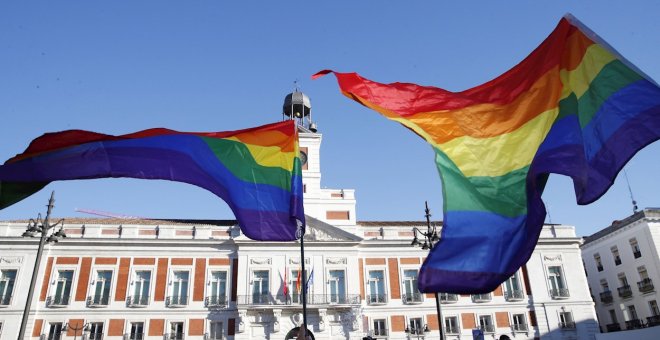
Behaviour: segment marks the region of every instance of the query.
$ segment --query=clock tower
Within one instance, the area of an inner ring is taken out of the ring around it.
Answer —
[[[283,119],[291,119],[296,121],[299,133],[300,158],[302,162],[304,207],[306,215],[336,226],[350,232],[356,232],[356,206],[355,193],[353,189],[329,189],[321,187],[320,149],[322,140],[322,134],[318,132],[317,125],[312,121],[311,100],[304,94],[297,89],[285,97],[283,108]]]

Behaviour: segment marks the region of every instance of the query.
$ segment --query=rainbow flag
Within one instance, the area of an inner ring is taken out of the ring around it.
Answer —
[[[441,240],[421,267],[418,286],[423,292],[489,293],[510,276],[529,259],[539,237],[547,213],[540,197],[550,172],[573,177],[578,204],[587,204],[596,200],[605,193],[627,161],[642,148],[660,138],[660,88],[572,16],[566,15],[547,39],[519,64],[494,80],[461,92],[451,92],[438,88],[405,83],[383,84],[368,80],[354,73],[334,73],[343,94],[414,131],[433,146],[443,186],[444,218]],[[334,71],[324,70],[312,77],[318,77]]]
[[[7,207],[33,194],[52,181],[65,180],[118,177],[168,180],[192,184],[210,191],[225,201],[233,211],[244,234],[254,240],[295,240],[298,223],[304,223],[301,163],[299,157],[297,128],[292,120],[278,123],[238,131],[205,133],[181,132],[159,128],[118,136],[106,135],[88,131],[74,130],[46,134],[32,141],[26,151],[8,160],[0,168],[0,209]]]

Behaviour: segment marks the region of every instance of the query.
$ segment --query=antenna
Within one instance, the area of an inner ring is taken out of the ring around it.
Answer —
[[[550,211],[550,205],[548,204],[546,204],[546,210],[549,222],[547,223],[552,224],[552,219]]]
[[[625,168],[623,170],[625,179],[626,181],[629,192],[633,207],[633,213],[636,213],[638,209],[637,203],[635,199],[634,198],[633,194]]]
[[[83,213],[100,216],[113,218],[124,219],[147,219],[147,218],[136,216],[132,216],[119,214],[108,212],[96,210],[79,208],[76,208],[75,211],[78,212]]]

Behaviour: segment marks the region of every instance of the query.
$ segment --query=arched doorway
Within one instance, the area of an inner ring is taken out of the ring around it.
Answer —
[[[294,328],[293,328],[286,334],[285,339],[286,340],[297,340],[297,337],[300,330],[300,327],[296,327]],[[312,330],[307,329],[307,335],[308,339],[315,340],[314,334],[310,331]]]

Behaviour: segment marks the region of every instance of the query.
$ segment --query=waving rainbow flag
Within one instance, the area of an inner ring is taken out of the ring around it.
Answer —
[[[414,131],[433,146],[443,186],[444,218],[441,240],[423,264],[419,278],[420,289],[425,292],[484,293],[492,291],[529,259],[539,237],[546,214],[541,195],[549,173],[564,174],[573,178],[578,204],[589,204],[606,192],[625,163],[640,149],[660,138],[660,88],[574,18],[567,14],[546,40],[518,65],[495,79],[484,84],[461,92],[452,92],[437,88],[405,83],[382,84],[368,80],[354,73],[335,73],[343,94]],[[334,71],[324,70],[313,76],[318,77]]]
[[[120,177],[147,179],[159,179],[189,183],[211,191],[225,201],[233,211],[244,234],[252,239],[284,241],[296,239],[297,222],[304,223],[301,165],[299,157],[297,128],[292,120],[239,131],[204,133],[181,132],[159,128],[118,136],[106,135],[88,131],[74,130],[46,134],[34,140],[25,152],[10,159],[0,166],[0,209],[7,207],[33,194],[52,181],[63,180]]]

